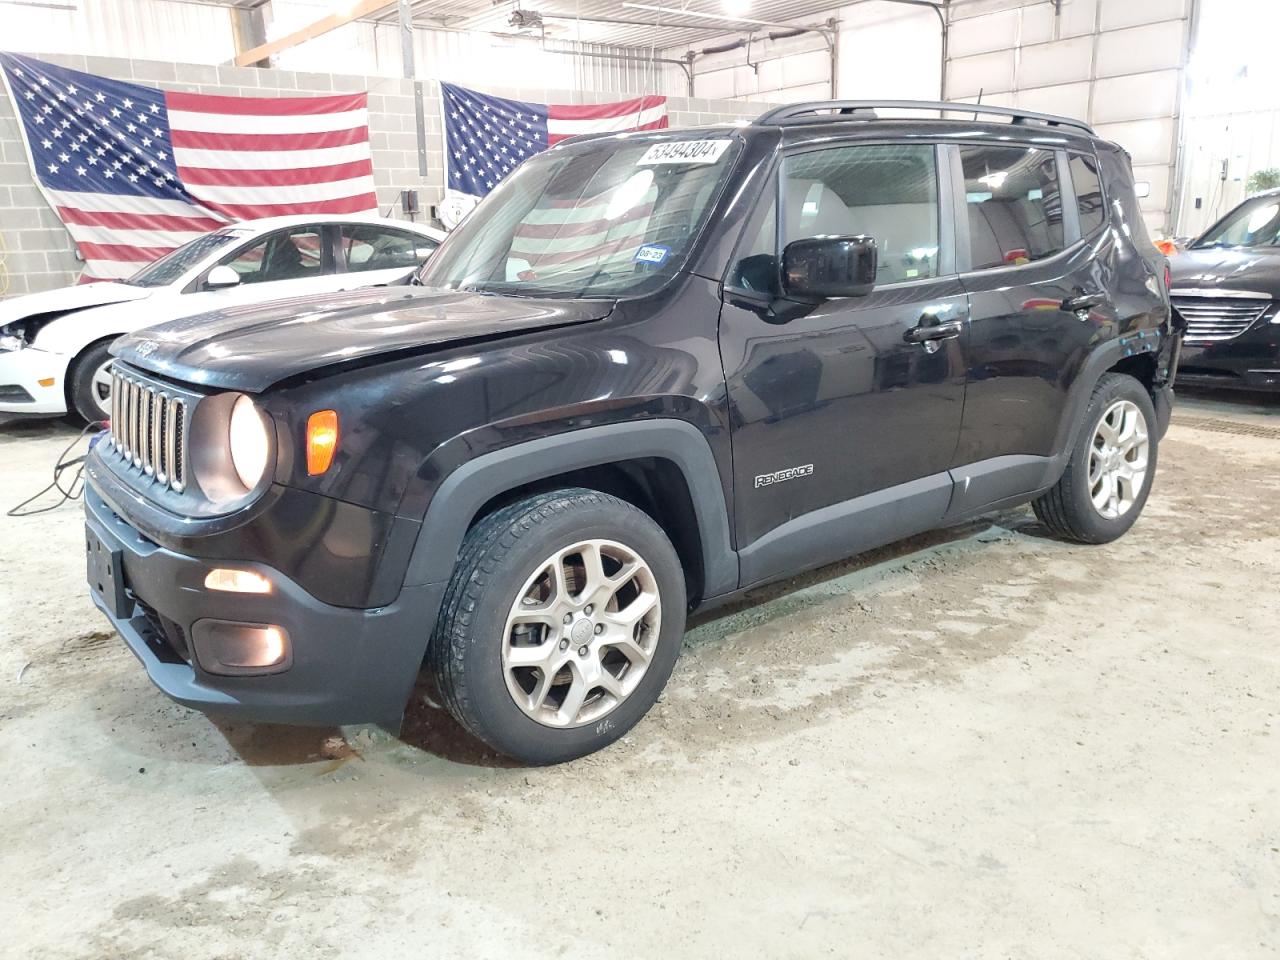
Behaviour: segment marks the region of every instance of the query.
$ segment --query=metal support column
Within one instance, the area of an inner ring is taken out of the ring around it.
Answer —
[[[423,94],[423,85],[416,77],[411,0],[398,0],[398,14],[401,38],[403,77],[413,81],[415,122],[419,173],[424,178],[428,172]]]

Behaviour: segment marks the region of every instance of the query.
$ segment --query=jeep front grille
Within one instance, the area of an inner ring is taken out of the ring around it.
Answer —
[[[1180,296],[1175,294],[1172,298],[1173,306],[1186,322],[1185,341],[1211,342],[1229,340],[1245,332],[1271,307],[1271,300],[1257,297],[1205,296]]]
[[[142,475],[177,492],[185,488],[186,468],[184,440],[187,405],[184,400],[157,387],[140,382],[113,370],[112,374],[110,443],[126,464],[139,470]]]

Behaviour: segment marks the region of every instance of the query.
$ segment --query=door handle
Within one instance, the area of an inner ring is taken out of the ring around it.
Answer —
[[[1061,309],[1066,312],[1077,313],[1090,310],[1107,302],[1108,298],[1106,294],[1101,292],[1082,294],[1064,299],[1061,304]]]
[[[924,343],[957,337],[963,332],[963,320],[951,320],[942,322],[927,324],[922,323],[905,331],[902,338],[907,342],[912,343]]]

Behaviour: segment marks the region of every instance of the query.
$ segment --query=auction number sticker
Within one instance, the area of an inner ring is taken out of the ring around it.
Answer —
[[[715,164],[733,141],[719,138],[718,140],[675,141],[654,144],[637,160],[637,165],[680,164]]]

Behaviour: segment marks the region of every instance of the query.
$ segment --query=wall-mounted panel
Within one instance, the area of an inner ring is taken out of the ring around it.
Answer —
[[[956,21],[950,26],[949,53],[954,59],[1013,48],[1019,41],[1022,11],[1015,9]]]
[[[1171,169],[1166,163],[1152,165],[1134,164],[1134,170],[1135,182],[1145,182],[1149,184],[1149,195],[1140,199],[1140,207],[1146,212],[1155,213],[1164,211],[1164,198],[1169,195],[1171,180]]]
[[[1171,117],[1176,113],[1180,79],[1177,69],[1159,72],[1101,79],[1096,82],[1092,117],[1095,123],[1107,123],[1157,117]]]
[[[1017,88],[1057,85],[1088,77],[1093,49],[1093,37],[1085,36],[1032,46],[1023,46],[1017,76]]]
[[[1097,30],[1097,21],[1098,17],[1097,0],[1063,0],[1059,12],[1056,16],[1057,22],[1056,30],[1058,38],[1067,38],[1091,34]],[[1036,6],[1043,6],[1053,10],[1053,3],[1041,4],[1037,3]],[[1142,0],[1133,0],[1134,3]]]
[[[1097,133],[1104,138],[1115,141],[1129,151],[1135,164],[1170,164],[1170,148],[1176,133],[1176,124],[1174,118],[1159,118],[1111,124],[1101,124],[1094,126]]]
[[[1186,57],[1184,38],[1187,23],[1179,20],[1102,33],[1099,37],[1096,73],[1098,77],[1116,76],[1167,69],[1177,69],[1183,65]]]
[[[1015,103],[1020,108],[1075,118],[1086,118],[1089,114],[1089,102],[1091,86],[1088,82],[1079,82],[1017,91]]]
[[[1014,89],[1016,58],[1014,49],[953,60],[949,63],[947,83],[948,95],[953,98],[963,98],[977,95],[981,91],[1001,92]]]
[[[1182,19],[1187,13],[1187,0],[1115,0],[1101,0],[1100,9],[1100,25],[1102,30],[1108,31],[1161,21]]]

